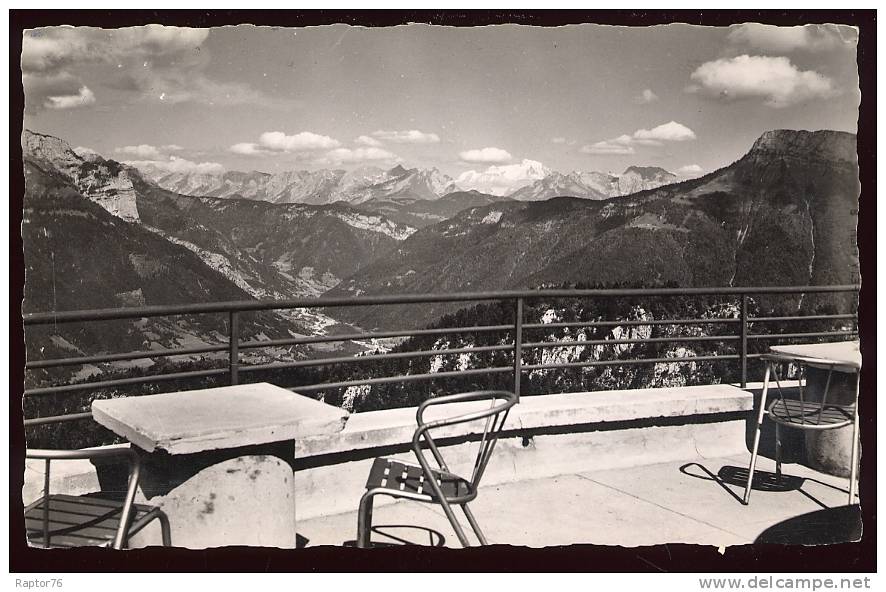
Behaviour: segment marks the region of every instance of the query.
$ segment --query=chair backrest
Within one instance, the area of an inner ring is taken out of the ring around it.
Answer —
[[[63,450],[28,449],[25,455],[27,459],[44,460],[43,519],[43,541],[45,547],[49,547],[51,535],[49,527],[50,517],[50,463],[54,460],[92,460],[126,456],[129,466],[129,474],[126,494],[121,511],[120,521],[113,544],[113,548],[121,549],[126,541],[128,529],[132,516],[132,509],[135,495],[139,480],[141,464],[138,454],[130,448],[99,448],[95,449]]]
[[[474,391],[437,397],[424,401],[419,407],[416,414],[417,428],[413,437],[413,448],[424,470],[429,471],[429,466],[422,452],[422,443],[424,442],[443,471],[451,473],[430,431],[443,427],[485,420],[471,476],[468,480],[471,490],[476,492],[491,455],[511,408],[518,403],[517,394],[506,391]],[[478,402],[488,401],[488,407],[481,405],[479,409],[440,419],[425,422],[424,415],[426,410],[430,407],[444,404]]]

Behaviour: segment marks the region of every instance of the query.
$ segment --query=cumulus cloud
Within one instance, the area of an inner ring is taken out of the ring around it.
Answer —
[[[213,175],[222,174],[225,170],[224,166],[216,162],[195,162],[174,156],[170,156],[165,160],[138,160],[124,161],[125,164],[139,168],[154,168],[171,173],[191,173]]]
[[[259,139],[259,144],[263,147],[273,151],[290,152],[299,152],[337,148],[341,143],[330,137],[307,131],[302,132],[292,135],[287,135],[282,132],[275,131],[262,133]]]
[[[339,148],[327,152],[323,160],[329,162],[341,164],[376,161],[394,161],[399,159],[396,155],[386,150],[376,147],[363,147],[355,149]]]
[[[131,145],[115,148],[115,152],[118,153],[134,156],[142,160],[157,160],[161,158],[160,150],[151,145],[143,144],[138,145]]]
[[[511,154],[505,150],[494,147],[486,147],[481,149],[474,149],[460,152],[459,156],[462,161],[472,163],[494,163],[498,164],[507,162],[513,159]]]
[[[28,110],[33,112],[52,107],[49,97],[73,96],[78,93],[52,94],[44,88],[48,81],[73,80],[78,88],[91,86],[92,82],[124,92],[114,94],[115,98],[130,101],[153,101],[167,103],[195,102],[207,104],[250,104],[264,106],[291,105],[293,101],[269,97],[243,83],[214,81],[205,73],[212,57],[204,45],[210,30],[153,25],[117,29],[101,29],[93,27],[49,27],[25,31],[22,40],[21,66]],[[79,104],[86,104],[90,95],[84,93]],[[88,86],[82,79],[88,74],[93,77]],[[71,100],[62,100],[62,104],[72,104]]]
[[[397,143],[424,144],[435,143],[439,143],[440,139],[438,135],[433,133],[427,133],[417,130],[390,131],[382,130],[377,130],[371,134],[376,138],[386,141]]]
[[[184,148],[183,147],[176,144],[166,144],[168,145],[163,145],[161,148],[165,151],[171,152],[184,150]]]
[[[634,102],[638,104],[648,104],[657,101],[659,98],[652,90],[647,88],[634,98]]]
[[[76,94],[52,96],[48,96],[44,104],[45,107],[51,109],[66,109],[80,107],[92,104],[96,101],[95,96],[91,90],[84,85],[79,88]]]
[[[704,171],[698,164],[690,164],[678,168],[675,172],[680,176],[689,178],[696,177],[700,176]]]
[[[357,137],[354,142],[359,145],[374,147],[378,147],[382,146],[382,142],[374,138],[364,135]]]
[[[237,154],[246,155],[257,155],[266,153],[267,151],[263,150],[255,143],[243,142],[245,143],[238,143],[230,146],[229,151]]]
[[[810,100],[826,98],[837,94],[833,83],[829,78],[814,71],[801,71],[786,57],[750,56],[745,54],[731,58],[725,58],[704,63],[692,73],[691,78],[695,84],[690,86],[687,90],[723,100],[762,99],[767,106],[781,108]]]
[[[333,149],[340,146],[340,142],[328,136],[306,131],[291,135],[276,131],[262,133],[259,137],[258,142],[244,142],[235,144],[229,147],[229,151],[243,155],[253,155],[279,153],[307,153]]]
[[[697,139],[695,133],[689,128],[684,125],[671,120],[670,122],[660,125],[650,130],[644,129],[637,130],[633,135],[633,141],[640,143],[678,142]]]
[[[682,142],[696,139],[695,133],[688,127],[675,121],[671,121],[649,129],[639,129],[630,135],[624,134],[614,138],[597,142],[593,144],[583,146],[579,151],[589,154],[606,154],[624,155],[636,153],[635,146],[659,146],[669,142]]]
[[[732,26],[728,36],[730,43],[737,46],[769,53],[785,54],[799,50],[812,51],[825,51],[841,45],[855,45],[858,39],[858,32],[856,28],[843,25],[812,25],[785,27],[755,23],[747,23]]]

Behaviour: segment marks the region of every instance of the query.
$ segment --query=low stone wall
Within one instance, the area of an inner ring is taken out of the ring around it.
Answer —
[[[525,397],[513,408],[484,477],[484,484],[496,484],[599,469],[625,467],[671,461],[739,454],[746,451],[745,436],[747,417],[753,406],[753,394],[729,385],[560,394]],[[353,414],[340,434],[299,440],[294,447],[296,518],[302,519],[356,510],[373,459],[377,456],[392,456],[415,461],[410,446],[415,426],[415,407]],[[453,470],[469,472],[475,454],[477,434],[482,432],[483,422],[450,427],[435,433],[435,438],[443,438],[443,452]],[[87,460],[52,463],[52,491],[80,494],[101,490],[95,469]],[[43,461],[27,461],[22,499],[26,504],[40,496],[43,485]],[[426,419],[461,414],[476,406],[474,402],[429,407]],[[384,496],[375,503],[383,504]]]
[[[625,467],[686,459],[723,456],[746,453],[745,439],[746,421],[753,404],[752,394],[727,384],[689,387],[576,393],[523,397],[507,419],[504,437],[499,441],[482,482],[490,485],[592,470]],[[362,494],[372,461],[377,456],[388,456],[416,462],[410,445],[415,426],[415,407],[353,414],[340,434],[303,440],[296,443],[297,472],[295,482],[298,520],[355,510]],[[477,443],[469,441],[470,435],[482,432],[482,422],[438,430],[433,436],[456,441],[441,451],[453,471],[470,474]],[[429,408],[428,419],[468,412],[470,404],[461,403]],[[378,497],[375,503],[382,506],[390,498]]]

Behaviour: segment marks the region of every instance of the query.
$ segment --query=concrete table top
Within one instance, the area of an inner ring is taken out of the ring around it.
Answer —
[[[171,454],[184,454],[293,440],[303,437],[335,433],[343,429],[348,416],[346,411],[268,383],[258,383],[115,399],[99,400],[92,402],[92,412],[95,420],[145,451],[164,450]]]
[[[855,371],[861,368],[862,361],[858,341],[846,341],[847,342],[775,346],[770,347],[771,352],[779,357],[792,359],[814,365],[816,363],[826,365],[835,364],[844,368],[834,368],[838,370]]]

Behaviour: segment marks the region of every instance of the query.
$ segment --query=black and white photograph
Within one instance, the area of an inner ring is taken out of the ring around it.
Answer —
[[[387,570],[398,555],[399,571],[435,569],[417,557],[491,558],[470,571],[545,570],[531,559],[559,548],[587,571],[744,571],[754,549],[788,558],[779,571],[874,571],[873,542],[875,447],[873,263],[873,155],[876,121],[863,82],[875,64],[873,12],[723,14],[721,21],[689,12],[645,21],[623,13],[449,14],[345,13],[186,17],[159,10],[145,15],[22,15],[11,36],[11,214],[11,272],[22,284],[12,292],[12,371],[11,529],[34,571],[42,556],[65,572],[64,549],[106,548],[67,568],[99,571],[102,556],[116,564],[236,548],[274,555],[276,570],[317,570],[298,556],[357,557],[361,562],[323,570]]]

